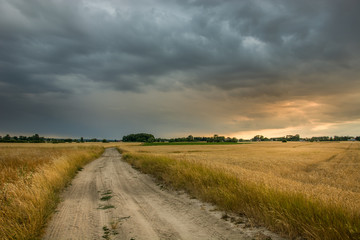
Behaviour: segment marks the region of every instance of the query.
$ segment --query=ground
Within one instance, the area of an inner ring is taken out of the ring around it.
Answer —
[[[250,220],[243,216],[237,216],[219,211],[215,207],[191,198],[184,193],[167,189],[147,175],[140,173],[129,165],[121,160],[121,156],[115,148],[108,148],[103,156],[87,165],[76,177],[62,195],[63,200],[48,225],[43,236],[43,240],[82,239],[180,239],[268,239],[278,240],[283,239],[264,228],[254,226]]]

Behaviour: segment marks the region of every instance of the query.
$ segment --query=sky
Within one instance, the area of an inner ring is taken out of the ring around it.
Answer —
[[[144,132],[153,134],[157,137],[210,136],[216,134],[247,139],[258,134],[270,137],[278,137],[290,134],[298,134],[302,137],[343,135],[360,136],[360,0],[304,0],[300,1],[276,0],[79,0],[0,0],[0,134],[24,135],[37,133],[43,136],[99,138],[118,139],[127,134]]]

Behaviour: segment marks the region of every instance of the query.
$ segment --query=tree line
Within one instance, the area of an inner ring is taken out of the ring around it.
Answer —
[[[250,139],[251,140],[238,139],[234,137],[233,138],[222,136],[216,134],[211,137],[194,137],[192,134],[186,137],[172,138],[155,138],[154,134],[144,133],[137,133],[123,136],[122,141],[125,142],[146,142],[150,143],[155,142],[232,142],[261,141],[280,141],[284,142],[291,141],[307,141],[311,142],[328,141],[360,141],[360,136],[352,137],[354,136],[322,136],[307,138],[301,138],[299,134],[291,135],[287,135],[282,137],[268,138],[261,135],[257,135]],[[0,136],[0,142],[15,143],[43,143],[47,142],[54,143],[70,143],[75,142],[79,143],[88,142],[117,142],[117,140],[97,139],[98,138],[85,139],[82,137],[78,139],[66,138],[46,138],[35,134],[31,136],[11,136],[8,134],[4,136]]]
[[[131,134],[124,136],[123,135],[122,141],[125,142],[154,142],[155,140],[155,139],[154,135],[146,133],[138,133],[136,134]]]
[[[261,135],[257,135],[250,139],[251,140],[238,139],[234,137],[233,138],[222,136],[216,134],[211,137],[194,137],[192,134],[187,137],[173,138],[158,138],[154,137],[154,135],[146,133],[138,133],[136,134],[130,134],[123,137],[122,142],[146,142],[150,143],[155,142],[235,142],[258,141],[280,141],[284,142],[291,141],[307,141],[311,142],[324,141],[360,141],[360,136],[355,137],[351,136],[335,136],[331,137],[327,136],[323,136],[307,138],[301,138],[299,134],[291,135],[287,135],[282,137],[278,137],[268,138]]]
[[[199,141],[208,142],[238,142],[239,140],[240,139],[221,136],[220,136],[216,134],[212,137],[195,137],[191,135],[187,137],[173,138],[155,138],[154,135],[145,133],[138,133],[136,134],[130,134],[123,137],[122,141],[125,142],[146,142],[150,143],[155,142],[201,142]]]
[[[284,142],[291,141],[306,141],[310,142],[329,141],[360,141],[360,136],[355,136],[357,137],[351,136],[320,136],[308,138],[300,138],[300,134],[295,134],[297,135],[287,135],[283,137],[268,138],[263,136],[264,135],[257,135],[252,138],[251,141],[280,141]]]
[[[4,137],[0,136],[0,142],[11,143],[70,143],[75,142],[79,143],[90,142],[102,142],[104,143],[116,141],[117,140],[97,139],[98,138],[85,139],[82,137],[78,139],[66,138],[48,138],[39,136],[39,134],[35,134],[31,136],[11,136],[7,133]]]
[[[33,143],[43,143],[45,142],[45,138],[43,137],[41,137],[37,134],[32,135],[34,136],[11,136],[8,134],[4,136],[5,137],[0,136],[0,142],[11,142],[28,143],[26,142]]]

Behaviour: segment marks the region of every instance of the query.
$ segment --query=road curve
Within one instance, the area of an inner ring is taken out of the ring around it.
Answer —
[[[210,239],[271,239],[275,240],[281,238],[263,228],[255,228],[245,219],[234,219],[238,224],[232,223],[221,218],[222,212],[213,211],[211,206],[189,198],[186,194],[167,190],[155,183],[151,177],[135,170],[128,164],[122,161],[119,152],[113,148],[108,148],[103,155],[86,166],[74,179],[71,184],[62,195],[62,200],[48,225],[43,236],[44,240],[88,240],[110,239],[114,240],[121,239],[131,240],[150,239]]]

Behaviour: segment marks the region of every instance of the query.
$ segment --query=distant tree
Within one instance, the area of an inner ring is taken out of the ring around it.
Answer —
[[[214,141],[217,142],[225,142],[225,136],[217,136],[216,139],[214,134]]]
[[[28,140],[29,139],[25,136],[19,136],[19,141],[22,142],[27,142]]]
[[[324,141],[330,141],[330,137],[328,136],[320,136],[318,137],[312,137],[310,140],[310,142],[314,142],[315,140],[315,142]],[[341,140],[335,140],[335,139],[339,139],[338,138],[337,136],[334,136],[334,138],[335,141],[343,141]],[[347,140],[346,138],[345,142]]]
[[[6,134],[3,138],[3,142],[10,142],[11,138],[9,134]]]
[[[32,139],[34,140],[32,141],[39,141],[40,140],[40,136],[38,134],[34,134],[36,135],[33,135]]]
[[[103,143],[107,143],[108,141],[105,139],[102,140]]]
[[[298,134],[296,134],[293,139],[293,141],[300,141],[300,135]]]
[[[10,142],[11,138],[9,134],[7,134],[7,135],[3,137],[3,141],[6,142]]]
[[[135,134],[132,134],[124,136],[123,137],[123,142],[153,142],[155,141],[155,137],[151,134],[145,133],[139,133]]]
[[[39,134],[35,134],[32,136],[27,138],[28,142],[35,143],[41,143],[45,142],[45,138],[44,137],[40,137]]]
[[[263,141],[264,140],[264,136],[262,135],[257,135],[255,136],[250,140],[255,141]]]
[[[89,142],[97,142],[97,138],[93,138],[89,140],[91,141]]]
[[[207,141],[207,138],[205,137],[194,137],[194,141]]]
[[[194,137],[191,135],[190,134],[187,138],[187,141],[194,141]]]
[[[334,141],[349,141],[347,140],[354,138],[351,136],[334,136]]]
[[[288,141],[299,141],[300,139],[300,135],[298,134],[294,135],[286,135],[285,139]]]
[[[81,144],[82,143],[84,142],[84,138],[82,136],[80,139]]]

